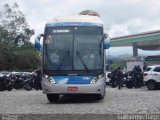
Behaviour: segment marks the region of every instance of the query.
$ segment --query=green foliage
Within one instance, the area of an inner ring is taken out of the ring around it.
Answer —
[[[111,65],[111,69],[116,69],[114,68],[118,67],[118,64],[114,63],[112,64]]]
[[[115,69],[117,67],[121,67],[123,69],[125,66],[126,68],[126,61],[122,60],[114,60],[112,65],[111,63],[111,69]]]
[[[36,69],[40,64],[40,60],[38,55],[37,52],[29,49],[30,50],[25,50],[17,52],[16,56],[15,65],[15,66],[17,69],[25,71],[28,70],[28,71]]]
[[[29,46],[24,46],[24,45],[20,47],[14,46],[9,45],[5,46],[0,45],[0,72],[1,70],[14,71],[12,70],[17,71],[32,71],[38,67],[40,66],[40,58],[39,53],[35,50],[33,49],[33,45],[30,44],[30,46],[28,45]]]
[[[34,49],[33,45],[29,42],[30,38],[33,34],[34,31],[31,29],[30,28],[23,13],[20,10],[17,3],[14,3],[11,7],[9,4],[6,3],[2,5],[1,3],[0,7],[3,9],[0,12],[0,71],[2,70],[6,70],[10,71],[14,70],[19,71],[31,71],[37,68],[40,64],[40,57],[38,52],[34,50]]]

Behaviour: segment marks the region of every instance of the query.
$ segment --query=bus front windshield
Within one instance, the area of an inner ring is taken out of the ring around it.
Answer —
[[[45,70],[62,71],[67,71],[65,70],[74,71],[78,70],[81,71],[87,71],[103,69],[103,51],[102,46],[103,48],[102,41],[103,31],[102,27],[51,27],[46,29],[46,33],[44,43],[44,68]]]

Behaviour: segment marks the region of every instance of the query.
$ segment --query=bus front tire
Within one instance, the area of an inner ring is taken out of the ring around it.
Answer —
[[[47,98],[49,101],[50,102],[57,102],[59,98],[59,95],[57,94],[47,94]]]

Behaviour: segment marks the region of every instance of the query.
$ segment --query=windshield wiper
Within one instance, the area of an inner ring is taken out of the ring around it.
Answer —
[[[78,56],[82,64],[87,72],[89,72],[88,68],[81,56],[79,52],[77,51],[76,53]]]
[[[57,69],[59,71],[64,62],[66,58],[69,58],[69,49],[66,53],[66,55],[64,56]]]

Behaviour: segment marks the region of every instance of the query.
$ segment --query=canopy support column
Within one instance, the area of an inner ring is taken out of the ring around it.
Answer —
[[[138,51],[137,42],[133,42],[132,44],[133,48],[133,55],[134,57],[138,56]]]

